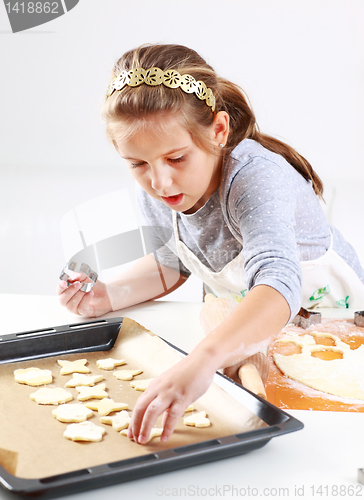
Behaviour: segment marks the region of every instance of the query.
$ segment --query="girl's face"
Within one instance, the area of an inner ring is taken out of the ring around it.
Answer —
[[[148,194],[177,212],[193,213],[203,206],[219,186],[221,170],[221,156],[210,153],[197,147],[187,130],[175,120],[169,119],[167,125],[157,135],[147,131],[134,134],[129,140],[116,140],[120,155],[125,159],[134,178]],[[214,126],[215,121],[208,131],[211,141],[219,148],[219,142],[227,142],[221,136],[220,126]],[[151,131],[154,126],[150,125]]]

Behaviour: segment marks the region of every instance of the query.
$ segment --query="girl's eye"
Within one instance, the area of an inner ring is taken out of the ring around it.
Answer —
[[[140,167],[141,166],[145,164],[145,163],[146,162],[142,161],[137,163],[132,163],[130,164],[132,168]]]
[[[176,158],[171,158],[167,160],[172,163],[177,163],[181,162],[185,160],[185,156],[183,156]]]

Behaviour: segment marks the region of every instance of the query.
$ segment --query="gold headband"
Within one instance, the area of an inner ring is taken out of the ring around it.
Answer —
[[[205,100],[206,104],[214,111],[216,102],[215,98],[211,89],[207,87],[203,81],[196,81],[193,76],[186,74],[181,76],[176,70],[170,70],[164,71],[157,67],[153,67],[146,70],[142,68],[138,68],[128,71],[123,71],[110,82],[106,95],[106,100],[116,90],[118,91],[124,88],[125,86],[136,87],[144,83],[150,86],[164,85],[169,88],[180,88],[187,93],[195,93],[200,100]]]

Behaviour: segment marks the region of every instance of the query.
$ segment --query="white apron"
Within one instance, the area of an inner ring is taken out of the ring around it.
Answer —
[[[301,266],[303,275],[302,296],[302,306],[307,309],[312,309],[316,307],[332,307],[353,308],[364,311],[364,285],[351,267],[332,249],[332,236],[331,243],[326,253],[317,259],[309,261],[302,261]],[[244,276],[244,260],[241,253],[231,261],[219,272],[213,272],[198,259],[179,238],[177,212],[173,211],[172,214],[175,239],[178,256],[186,268],[204,282],[207,289],[219,297],[229,297],[239,303],[248,291]]]

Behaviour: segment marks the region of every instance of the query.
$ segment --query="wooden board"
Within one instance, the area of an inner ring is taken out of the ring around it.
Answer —
[[[270,362],[271,368],[270,374],[266,384],[267,400],[282,409],[295,409],[329,411],[341,411],[364,412],[364,403],[357,400],[347,400],[312,389],[285,376],[279,369],[274,362],[273,357],[274,353],[278,353],[286,355],[295,354],[297,347],[291,344],[285,345],[276,341],[271,344],[268,353],[268,357]],[[349,345],[351,349],[355,349],[364,344],[364,329],[354,325],[353,320],[339,319],[323,319],[321,324],[315,325],[306,330],[292,325],[285,327],[277,339],[283,336],[285,333],[290,332],[301,335],[308,334],[313,331],[332,333]],[[319,342],[323,345],[330,345],[331,339],[322,338]]]

